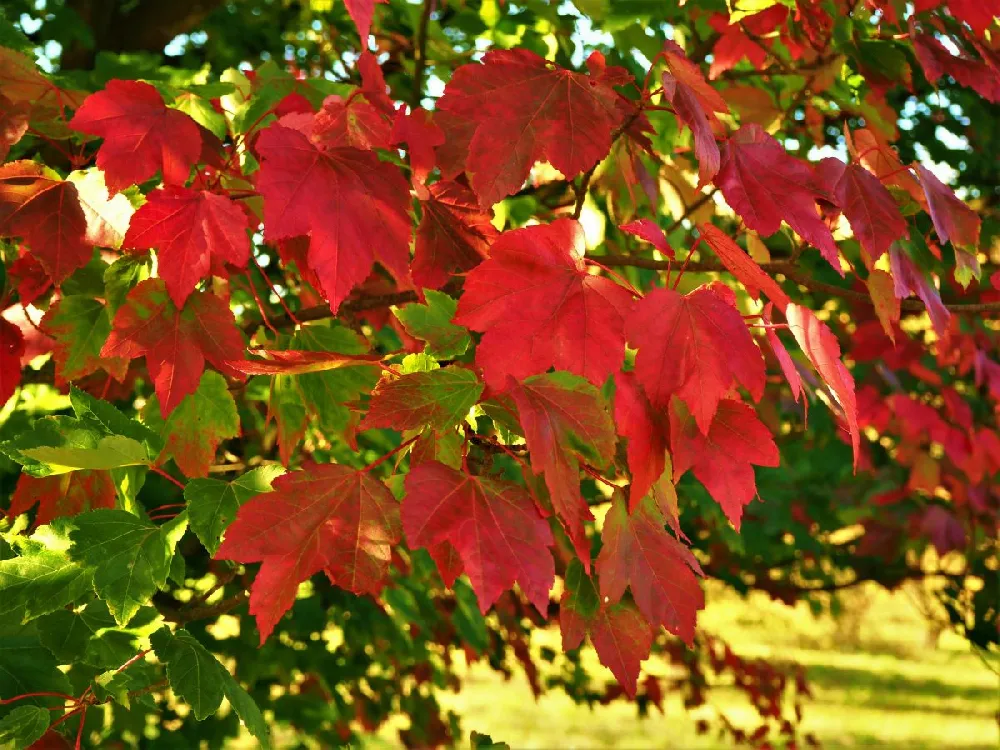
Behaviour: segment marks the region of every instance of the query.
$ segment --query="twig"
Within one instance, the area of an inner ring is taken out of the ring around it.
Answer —
[[[414,62],[413,93],[411,101],[411,105],[414,109],[420,106],[423,96],[424,80],[426,65],[426,51],[427,35],[430,18],[437,0],[424,0],[421,16],[419,21],[414,49]]]

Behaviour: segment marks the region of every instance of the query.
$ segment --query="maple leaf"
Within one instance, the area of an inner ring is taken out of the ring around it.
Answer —
[[[229,482],[211,478],[195,478],[185,485],[184,496],[192,530],[210,553],[214,556],[218,549],[225,531],[233,521],[240,507],[255,496],[271,491],[274,479],[285,472],[281,465],[265,464]]]
[[[698,228],[702,237],[720,259],[725,267],[743,284],[749,294],[756,300],[762,292],[783,311],[790,300],[775,280],[770,277],[762,268],[727,235],[711,224],[700,224]]]
[[[664,43],[662,54],[667,66],[662,75],[664,95],[673,107],[677,118],[691,129],[694,138],[695,152],[699,162],[700,184],[704,185],[712,180],[720,169],[720,153],[711,125],[719,123],[714,112],[729,113],[729,108],[718,92],[707,83],[696,65],[691,62],[675,42],[669,40]]]
[[[821,183],[847,218],[856,236],[872,263],[880,258],[893,242],[908,235],[907,224],[891,194],[873,174],[859,165],[852,163],[846,164],[833,157],[821,160],[817,166],[817,174]]]
[[[719,504],[735,528],[739,530],[743,509],[757,495],[753,465],[777,467],[780,461],[779,452],[768,429],[760,422],[752,408],[738,401],[727,399],[720,403],[707,433],[703,433],[686,408],[676,401],[670,410],[671,438],[675,483],[689,469],[693,469],[694,474]]]
[[[160,464],[172,457],[186,477],[207,477],[219,443],[226,439],[238,437],[240,433],[240,422],[235,401],[223,377],[216,372],[208,371],[203,374],[196,390],[181,401],[158,430],[164,439],[164,449],[157,460]],[[154,415],[158,410],[150,400],[148,408]]]
[[[0,405],[5,404],[12,396],[20,384],[22,375],[21,358],[25,350],[25,341],[20,329],[5,319],[0,318]]]
[[[198,160],[202,150],[202,132],[192,118],[182,112],[168,108],[155,88],[145,82],[115,79],[108,82],[105,89],[87,97],[70,122],[70,127],[77,131],[105,139],[97,153],[97,166],[104,172],[108,189],[115,194],[129,185],[143,182],[159,171],[166,185],[182,185],[187,181],[192,167]]]
[[[588,274],[583,258],[585,246],[582,226],[572,219],[560,219],[551,224],[532,226],[503,233],[490,249],[490,258],[468,274],[454,323],[485,333],[476,351],[476,362],[483,370],[488,386],[502,391],[510,374],[518,380],[553,368],[581,375],[599,386],[622,364],[624,353],[623,320],[633,301],[630,293],[610,279]]]
[[[178,310],[169,298],[162,279],[149,279],[138,284],[128,295],[125,303],[116,313],[111,334],[101,350],[101,357],[122,357],[129,359],[144,356],[160,405],[161,414],[165,419],[183,399],[197,389],[207,361],[224,373],[239,377],[239,373],[230,366],[230,360],[240,359],[243,351],[243,340],[229,307],[223,300],[211,293],[196,292],[189,297],[183,309]]]
[[[81,379],[101,369],[105,370],[119,381],[123,379],[128,366],[127,360],[120,358],[107,358],[100,356],[101,349],[111,332],[111,319],[107,306],[98,299],[80,295],[72,295],[61,298],[50,307],[39,325],[54,340],[53,355],[57,384]]]
[[[544,475],[553,506],[564,523],[585,567],[589,570],[590,557],[584,522],[592,518],[587,504],[581,496],[579,482],[579,458],[602,467],[613,457],[615,443],[614,425],[596,388],[582,379],[563,371],[530,377],[520,384],[512,384],[511,390],[531,457],[532,470]]]
[[[656,249],[670,258],[675,259],[675,253],[673,249],[670,245],[662,229],[654,222],[648,219],[641,219],[619,226],[621,230],[653,244]]]
[[[47,524],[55,518],[75,515],[91,509],[116,507],[116,494],[114,484],[108,472],[84,470],[39,478],[23,473],[19,478],[7,512],[10,517],[15,517],[30,510],[33,506],[38,505],[34,523],[39,526]]]
[[[802,237],[819,249],[824,258],[842,275],[836,245],[830,231],[817,214],[816,199],[829,198],[819,187],[810,167],[787,153],[776,140],[756,124],[748,124],[737,130],[721,148],[722,166],[715,180],[727,202],[743,219],[747,227],[767,236],[777,232],[783,219]]]
[[[900,162],[895,152],[882,136],[872,130],[862,129],[854,131],[853,136],[845,126],[844,132],[849,151],[853,159],[857,160],[877,177],[879,181],[896,187],[906,192],[921,206],[926,206],[923,191],[911,172]]]
[[[322,148],[313,143],[301,132],[275,123],[263,131],[257,139],[256,147],[262,161],[257,187],[264,199],[265,237],[270,242],[309,234],[308,264],[318,277],[332,309],[336,311],[352,289],[367,278],[375,261],[379,260],[400,282],[408,279],[409,245],[411,231],[409,187],[396,166],[379,160],[375,154],[350,147]]]
[[[156,249],[158,256],[158,270],[175,305],[181,307],[198,282],[209,275],[212,261],[227,262],[241,268],[246,266],[250,256],[249,219],[240,206],[226,197],[201,190],[197,191],[184,188],[168,187],[148,194],[146,203],[134,214],[122,244],[126,249],[137,250]]]
[[[279,120],[282,126],[298,130],[308,137],[319,148],[353,147],[361,150],[386,149],[392,145],[392,125],[385,115],[362,96],[355,95],[346,99],[336,95],[330,95],[324,101],[320,110],[315,113],[311,111],[286,115]]]
[[[634,698],[641,664],[649,656],[654,636],[653,629],[631,603],[623,602],[607,605],[601,603],[596,586],[579,561],[574,559],[569,564],[565,577],[565,587],[560,603],[560,624],[564,652],[580,646],[588,632],[602,664],[608,667],[629,696]]]
[[[900,301],[895,292],[895,281],[890,273],[876,268],[870,273],[866,283],[877,316],[884,330],[891,340],[895,342],[895,327],[899,324],[900,314]]]
[[[763,36],[768,35],[785,22],[789,12],[787,7],[777,4],[757,13],[749,15],[729,23],[728,14],[714,14],[710,20],[711,27],[721,34],[712,51],[712,61],[709,72],[710,78],[715,79],[725,72],[733,68],[745,57],[755,69],[761,69],[768,56],[768,50],[757,40]]]
[[[367,48],[370,31],[374,14],[374,7],[377,2],[382,3],[388,2],[388,0],[344,0],[348,13],[358,29],[359,34],[363,47]]]
[[[624,121],[622,100],[612,87],[630,82],[632,78],[621,68],[605,66],[603,56],[595,51],[588,59],[589,76],[560,68],[527,49],[490,50],[480,63],[463,65],[454,72],[436,108],[446,115],[437,121],[445,132],[446,142],[469,143],[463,164],[482,206],[491,206],[522,187],[535,161],[547,161],[569,179],[591,168],[609,153],[613,133]]]
[[[801,375],[784,345],[773,327],[765,328],[765,333],[772,350],[790,387],[794,400],[799,401],[801,396],[804,392]],[[771,325],[773,310],[773,303],[766,303],[762,315],[762,321],[767,325]],[[809,402],[804,402],[807,410]]]
[[[421,108],[416,108],[405,114],[401,110],[397,113],[392,132],[392,143],[397,146],[406,143],[412,172],[412,182],[421,200],[427,199],[428,192],[425,183],[436,163],[435,149],[445,143],[444,131],[432,121],[430,112]]]
[[[261,358],[228,362],[228,366],[246,375],[294,375],[323,372],[352,367],[369,366],[373,363],[381,361],[383,356],[375,354],[346,354],[334,351],[284,350],[263,349],[249,349],[248,353]]]
[[[927,199],[928,209],[938,236],[942,242],[951,242],[954,247],[966,247],[975,250],[979,243],[981,220],[977,213],[955,196],[954,192],[937,178],[932,172],[922,165],[916,164],[915,169]]]
[[[801,348],[829,388],[835,400],[841,407],[850,434],[854,452],[854,461],[856,469],[860,448],[860,435],[858,421],[858,412],[853,377],[840,359],[841,353],[840,346],[833,332],[808,309],[791,303],[785,312],[790,330]]]
[[[406,492],[402,505],[402,522],[410,545],[430,548],[448,541],[457,551],[484,613],[516,581],[537,610],[544,615],[548,611],[549,593],[554,582],[554,561],[548,549],[553,544],[552,531],[523,487],[508,481],[468,475],[437,462],[426,462],[413,467],[404,481]]]
[[[425,353],[439,359],[453,359],[464,354],[470,344],[470,338],[466,329],[450,323],[458,308],[458,302],[442,292],[431,290],[424,290],[426,304],[411,303],[393,311],[409,335],[426,342]]]
[[[632,476],[629,492],[629,507],[633,510],[661,476],[666,466],[669,443],[669,423],[665,412],[653,408],[641,387],[634,373],[619,373],[615,378],[616,385],[614,411],[615,423],[621,436],[628,439],[627,450],[628,465]]]
[[[704,607],[704,596],[697,577],[703,575],[700,566],[690,550],[665,530],[663,518],[651,499],[647,498],[630,514],[620,493],[613,500],[604,522],[602,534],[603,544],[596,563],[601,595],[609,603],[619,602],[628,587],[638,609],[653,627],[663,626],[670,632],[680,636],[689,646],[693,643],[696,621],[696,612]]]
[[[86,242],[87,223],[79,201],[76,186],[71,182],[62,180],[49,170],[33,162],[17,161],[0,166],[0,237],[21,237],[32,253],[40,262],[50,277],[57,284],[88,262],[92,254],[92,245]]]
[[[414,283],[421,287],[434,289],[442,287],[455,274],[469,271],[485,260],[498,234],[491,222],[490,213],[479,207],[472,192],[458,183],[449,181],[438,181],[427,190],[427,198],[421,201],[422,217],[417,229],[414,257],[411,270]]]
[[[686,296],[668,289],[656,289],[638,303],[625,325],[630,344],[638,349],[635,364],[636,375],[651,403],[664,411],[675,394],[687,403],[703,433],[707,434],[718,405],[736,381],[742,384],[756,401],[760,399],[765,385],[765,370],[762,356],[737,309],[710,287],[700,287]]]
[[[929,34],[912,34],[913,50],[929,82],[933,84],[946,74],[955,79],[960,85],[972,89],[989,102],[1000,103],[1000,74],[989,64],[963,54],[952,55],[940,41]]]
[[[75,518],[70,537],[73,543],[69,551],[71,558],[92,568],[94,590],[105,603],[119,625],[127,624],[156,591],[166,584],[176,545],[186,530],[187,520],[183,514],[160,526],[126,511],[102,508],[79,515]]]
[[[243,563],[262,562],[251,589],[250,612],[256,617],[262,645],[294,600],[299,584],[322,570],[334,584],[356,594],[378,594],[387,580],[392,547],[401,539],[399,505],[384,484],[366,473],[339,465],[322,465],[283,475],[273,481],[272,491],[261,494],[242,504],[214,557]]]
[[[939,293],[933,284],[919,268],[902,248],[901,244],[897,243],[892,246],[889,251],[890,266],[895,286],[895,296],[900,299],[916,294],[924,303],[933,326],[938,335],[943,336],[948,332],[951,314],[943,303]]]
[[[30,105],[26,102],[14,102],[0,93],[0,162],[5,161],[12,146],[19,142],[27,131],[29,122]]]
[[[472,371],[458,367],[447,367],[440,369],[409,374],[398,378],[382,381],[372,394],[369,410],[357,429],[392,428],[400,431],[420,428],[427,426],[439,431],[461,422],[481,395],[483,387]]]

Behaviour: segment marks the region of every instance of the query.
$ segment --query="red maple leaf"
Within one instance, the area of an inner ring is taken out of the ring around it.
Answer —
[[[459,183],[448,181],[439,181],[426,190],[426,199],[421,200],[422,217],[417,230],[413,263],[411,269],[414,283],[420,288],[438,289],[450,279],[452,274],[467,272],[485,260],[498,234],[491,222],[490,212],[480,208],[471,191]]]
[[[385,3],[389,0],[344,0],[348,13],[358,29],[359,35],[362,43],[362,47],[367,48],[370,31],[374,14],[374,7],[376,2]]]
[[[937,234],[942,242],[951,242],[953,246],[974,249],[978,248],[981,224],[980,216],[957,197],[951,189],[943,183],[928,169],[922,165],[916,164],[915,169],[927,199],[928,209]]]
[[[145,203],[133,216],[123,242],[123,248],[143,250],[156,248],[158,256],[158,273],[164,280],[171,298],[177,306],[181,307],[198,282],[209,275],[213,260],[227,262],[239,267],[245,267],[249,259],[250,243],[247,233],[249,219],[240,206],[223,196],[184,188],[170,187],[150,192]]]
[[[482,206],[491,206],[522,187],[535,161],[547,161],[569,179],[589,169],[606,156],[612,144],[612,133],[624,122],[624,102],[612,87],[630,82],[632,77],[619,67],[607,68],[600,52],[594,52],[588,60],[589,76],[560,68],[527,49],[487,51],[482,63],[466,64],[455,71],[436,107],[446,115],[439,121],[448,141],[469,145],[463,164]]]
[[[909,170],[900,162],[895,152],[882,136],[872,129],[858,129],[852,135],[845,125],[844,132],[849,151],[853,159],[857,160],[869,170],[883,183],[897,187],[906,192],[921,206],[926,206],[926,201],[920,185]]]
[[[9,153],[10,147],[18,143],[27,131],[29,122],[30,104],[24,101],[14,102],[0,94],[0,162],[5,161]]]
[[[630,697],[634,697],[641,664],[649,656],[654,636],[653,629],[631,602],[621,602],[609,605],[600,602],[594,581],[586,575],[579,563],[572,561],[565,575],[565,585],[560,604],[559,619],[564,652],[579,647],[589,632],[601,663],[608,667]]]
[[[402,519],[409,545],[430,547],[448,542],[457,550],[483,613],[516,581],[537,610],[544,615],[548,611],[549,592],[554,582],[554,561],[548,549],[553,542],[551,531],[524,488],[512,482],[468,475],[437,462],[426,462],[411,469],[405,480],[406,495],[402,504]]]
[[[783,311],[790,300],[775,280],[770,277],[758,264],[727,235],[711,224],[702,224],[698,227],[702,237],[720,259],[725,267],[743,284],[747,291],[756,300],[762,292]]]
[[[197,123],[185,113],[167,107],[154,87],[144,82],[125,80],[110,80],[104,90],[88,96],[70,121],[70,127],[80,132],[105,138],[97,154],[97,165],[105,174],[105,182],[110,192],[115,193],[133,184],[141,183],[160,170],[165,185],[183,185],[202,152],[202,135]]]
[[[444,131],[431,119],[431,113],[421,108],[417,108],[405,114],[401,110],[397,113],[392,132],[392,143],[397,146],[406,143],[412,172],[412,182],[422,201],[427,197],[426,181],[436,163],[435,149],[445,143]]]
[[[693,643],[697,611],[704,607],[704,596],[696,576],[703,575],[700,566],[690,550],[666,531],[663,518],[651,499],[647,498],[630,514],[621,495],[615,498],[605,519],[602,534],[603,544],[596,563],[601,595],[609,602],[619,602],[628,587],[639,610],[654,627],[663,626],[670,632],[680,636],[689,646]]]
[[[727,399],[720,403],[708,432],[703,434],[687,409],[679,401],[673,404],[670,411],[672,456],[675,482],[689,469],[693,469],[694,474],[719,504],[735,528],[739,530],[743,509],[757,495],[753,465],[778,467],[780,460],[779,452],[768,429],[760,422],[752,408],[740,402]]]
[[[230,366],[229,361],[243,358],[244,342],[228,305],[220,298],[211,293],[195,292],[188,299],[183,309],[178,310],[169,298],[162,279],[150,279],[140,283],[128,295],[125,302],[115,315],[112,332],[101,351],[101,357],[123,357],[129,359],[144,356],[159,401],[162,416],[166,418],[182,399],[197,389],[207,361],[224,373],[240,377],[240,373]]]
[[[670,245],[663,231],[654,221],[647,219],[639,219],[620,226],[621,230],[653,244],[656,249],[670,258],[675,258],[675,253],[673,249]]]
[[[840,345],[832,331],[808,309],[791,303],[785,312],[790,330],[801,348],[829,388],[835,400],[840,406],[850,434],[854,452],[854,461],[856,469],[860,450],[860,437],[854,379],[840,358],[841,354]]]
[[[742,217],[747,227],[767,236],[777,232],[783,220],[807,241],[819,249],[824,258],[842,275],[836,245],[829,229],[822,221],[817,211],[816,200],[829,198],[819,186],[811,168],[805,163],[788,154],[777,141],[756,124],[748,124],[737,130],[721,148],[722,165],[715,181],[729,205]]]
[[[391,147],[392,122],[377,108],[358,95],[345,99],[336,95],[327,96],[320,110],[314,113],[310,111],[289,114],[280,119],[281,126],[299,130],[321,149],[326,149],[349,146],[363,150]]]
[[[388,576],[392,547],[401,540],[399,505],[385,485],[365,472],[338,465],[322,465],[283,475],[274,481],[272,491],[258,495],[241,506],[215,557],[245,563],[262,562],[251,590],[250,611],[257,619],[261,644],[265,641],[281,617],[293,604],[299,584],[322,569],[333,584],[357,594],[379,594]]]
[[[117,496],[110,474],[105,471],[80,470],[67,473],[38,478],[25,474],[21,474],[11,499],[8,515],[14,517],[28,511],[34,506],[38,506],[35,521],[35,525],[43,525],[58,517],[74,516],[85,511],[100,508],[115,508]]]
[[[804,391],[801,376],[795,364],[774,328],[768,327],[765,331],[769,344],[790,387],[794,400],[799,401]],[[763,322],[770,327],[772,321],[773,303],[767,303],[764,308],[762,315]],[[809,401],[804,401],[804,405],[807,411]]]
[[[890,193],[875,176],[863,167],[853,163],[846,164],[833,157],[821,160],[817,166],[817,174],[821,183],[847,218],[855,235],[873,263],[885,253],[893,242],[908,235],[907,224],[896,202]]]
[[[57,285],[90,260],[94,245],[87,243],[87,221],[79,200],[77,189],[73,183],[59,179],[55,174],[35,162],[17,161],[0,166],[0,237],[21,237],[31,252],[40,262],[48,275]]]
[[[485,334],[477,348],[476,361],[484,372],[488,386],[502,391],[510,374],[518,380],[554,368],[579,374],[599,386],[622,364],[624,352],[623,320],[633,301],[630,293],[610,279],[588,274],[583,258],[584,240],[582,227],[575,220],[561,219],[549,225],[537,225],[503,233],[490,249],[490,258],[469,273],[454,322]]]
[[[755,69],[761,69],[768,56],[768,50],[758,41],[761,36],[768,35],[785,22],[788,15],[788,8],[779,4],[743,18],[738,23],[728,24],[728,14],[716,13],[710,19],[710,25],[721,34],[712,51],[713,58],[709,72],[710,78],[715,79],[726,71],[731,69],[745,57]]]
[[[677,118],[690,128],[694,137],[695,153],[699,162],[699,175],[701,185],[710,182],[720,169],[720,152],[711,126],[719,124],[714,112],[729,113],[729,108],[718,92],[707,83],[696,65],[691,62],[677,44],[669,40],[664,43],[663,56],[668,67],[662,75],[664,94],[673,107]]]
[[[511,389],[530,454],[533,471],[544,475],[553,506],[564,523],[585,568],[589,571],[590,555],[584,522],[592,518],[588,505],[581,495],[579,483],[579,459],[603,466],[613,457],[615,443],[614,425],[598,390],[584,380],[562,372],[530,377],[520,384],[512,383]]]
[[[318,372],[368,365],[381,360],[383,356],[376,354],[346,354],[326,351],[280,350],[251,349],[247,352],[262,359],[236,360],[227,363],[229,367],[246,375],[293,375]]]
[[[636,374],[652,404],[665,410],[675,394],[687,403],[703,433],[707,434],[718,404],[737,381],[746,387],[756,402],[762,396],[765,383],[765,369],[762,356],[738,310],[711,287],[705,285],[684,296],[667,288],[654,290],[639,302],[627,321],[626,328],[630,344],[638,349],[635,365]]]
[[[262,160],[257,187],[264,199],[265,237],[270,242],[309,234],[308,263],[319,279],[332,309],[336,310],[352,289],[368,277],[376,259],[400,281],[408,279],[409,245],[411,231],[409,187],[396,166],[379,160],[376,154],[350,147],[321,148],[298,130],[275,124],[262,131],[255,146]]]
[[[923,301],[933,326],[938,335],[944,336],[949,328],[951,313],[941,300],[940,294],[934,285],[916,265],[906,252],[898,244],[892,246],[889,251],[890,266],[894,283],[895,295],[899,300],[915,294]]]
[[[653,408],[641,387],[634,373],[622,373],[615,376],[616,385],[614,415],[619,434],[628,439],[627,450],[628,465],[632,476],[629,492],[629,506],[632,511],[663,474],[666,464],[666,455],[669,445],[669,423],[665,411]]]
[[[22,373],[21,358],[25,350],[25,342],[19,327],[12,324],[5,319],[0,318],[0,405],[6,404],[21,382]]]
[[[914,52],[929,82],[933,84],[946,74],[955,79],[960,85],[972,89],[989,102],[996,103],[1000,102],[1000,72],[992,65],[964,54],[952,55],[940,41],[929,34],[912,34]]]

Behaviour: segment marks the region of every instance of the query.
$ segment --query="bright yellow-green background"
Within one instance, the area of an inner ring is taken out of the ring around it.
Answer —
[[[928,644],[928,626],[919,609],[926,606],[915,587],[893,594],[873,588],[851,593],[845,603],[850,614],[837,622],[828,617],[815,618],[803,604],[793,609],[759,596],[743,601],[718,587],[710,587],[708,609],[699,616],[699,628],[727,639],[740,655],[795,660],[807,667],[814,696],[805,706],[803,730],[813,732],[829,750],[848,748],[887,748],[891,750],[995,750],[1000,744],[996,715],[1000,708],[1000,678],[958,637],[944,632],[936,647]],[[535,702],[523,677],[506,683],[485,667],[473,666],[468,672],[465,690],[442,701],[462,714],[466,731],[474,729],[517,748],[675,748],[695,750],[733,747],[715,736],[698,736],[694,730],[694,717],[712,718],[712,710],[685,713],[677,695],[667,695],[664,715],[655,712],[647,719],[637,719],[634,707],[624,702],[594,709],[576,705],[562,694],[550,694]],[[713,692],[712,705],[737,724],[754,727],[754,715],[742,696],[729,687]],[[394,731],[388,727],[378,739],[372,738],[371,747],[394,747]],[[666,666],[647,662],[647,667],[661,675]],[[541,640],[558,635],[542,632]]]

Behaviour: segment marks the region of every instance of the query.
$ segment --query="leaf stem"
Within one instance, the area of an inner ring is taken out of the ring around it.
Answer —
[[[185,488],[185,484],[175,478],[162,469],[158,466],[153,465],[149,467],[150,470],[168,480],[182,490]]]
[[[420,435],[416,435],[403,442],[395,448],[359,471],[365,474],[380,465],[390,458],[403,450],[416,441]]]

